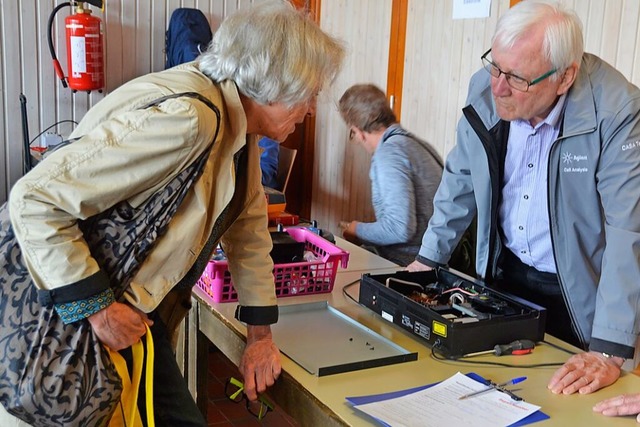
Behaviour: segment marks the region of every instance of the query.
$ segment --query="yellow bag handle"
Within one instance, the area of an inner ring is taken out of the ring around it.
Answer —
[[[120,411],[116,411],[109,423],[109,427],[143,427],[142,420],[137,406],[138,394],[142,373],[144,354],[144,348],[141,339],[132,346],[133,364],[133,372],[130,378],[126,362],[119,352],[108,349],[111,358],[119,375],[122,379],[123,389],[120,400]],[[148,427],[154,427],[155,425],[153,406],[153,381],[154,359],[154,348],[152,335],[148,325],[146,325],[147,330],[146,337],[147,350],[146,359],[145,391],[146,393],[146,414]]]

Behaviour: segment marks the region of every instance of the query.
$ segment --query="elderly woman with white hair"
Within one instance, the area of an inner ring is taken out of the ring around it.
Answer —
[[[103,345],[131,360],[130,346],[142,338],[149,325],[156,344],[154,403],[155,418],[160,425],[207,425],[190,395],[176,363],[171,344],[174,331],[190,307],[190,292],[219,242],[226,252],[240,302],[235,316],[247,325],[247,342],[240,366],[247,398],[253,400],[277,379],[281,369],[278,349],[272,341],[270,324],[277,322],[278,314],[272,272],[266,203],[261,184],[259,137],[263,135],[281,142],[315,109],[317,93],[336,76],[344,56],[344,47],[286,1],[266,1],[235,13],[222,22],[207,50],[196,61],[134,79],[109,94],[87,113],[70,137],[75,141],[56,151],[14,185],[9,202],[0,212],[0,250],[15,257],[0,263],[0,296],[6,303],[0,307],[0,334],[3,357],[0,363],[0,399],[7,412],[33,425],[103,425],[116,411],[121,389]],[[119,233],[105,232],[120,223]],[[64,393],[60,393],[63,381],[68,383]],[[48,383],[61,385],[46,389]]]

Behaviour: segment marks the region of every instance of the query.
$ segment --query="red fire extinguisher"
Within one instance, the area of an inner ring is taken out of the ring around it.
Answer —
[[[63,86],[71,88],[73,92],[84,91],[101,90],[104,86],[104,67],[102,22],[99,18],[92,15],[91,10],[84,7],[83,2],[65,2],[55,7],[49,17],[48,28],[48,40],[55,71]],[[68,73],[66,79],[56,56],[52,41],[52,28],[55,15],[59,10],[67,6],[75,7],[75,13],[65,18]],[[103,9],[103,0],[90,0],[86,2]]]

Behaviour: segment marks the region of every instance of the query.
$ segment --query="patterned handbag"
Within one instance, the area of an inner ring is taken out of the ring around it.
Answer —
[[[107,351],[96,337],[86,319],[65,325],[51,304],[43,305],[38,299],[38,291],[28,272],[9,219],[7,203],[0,207],[0,401],[8,413],[34,426],[103,426],[108,424],[120,399],[122,381]],[[141,207],[134,208],[125,201],[102,213],[84,221],[80,225],[93,256],[110,278],[111,285],[117,297],[122,294],[159,237],[165,233],[172,218],[191,187],[201,174],[210,153],[209,149],[163,188],[150,197]],[[141,108],[157,105],[168,98],[186,96],[200,99],[213,109],[220,123],[220,112],[209,100],[196,93],[180,93],[161,98]],[[218,136],[218,127],[213,140]]]

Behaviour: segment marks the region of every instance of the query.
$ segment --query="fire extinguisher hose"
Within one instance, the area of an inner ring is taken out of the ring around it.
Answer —
[[[48,44],[50,52],[53,62],[54,69],[58,77],[61,81],[64,88],[66,88],[67,84],[65,78],[64,73],[58,61],[53,43],[52,36],[53,23],[56,13],[61,9],[68,6],[72,6],[70,2],[64,2],[55,7],[49,16],[48,23]]]

